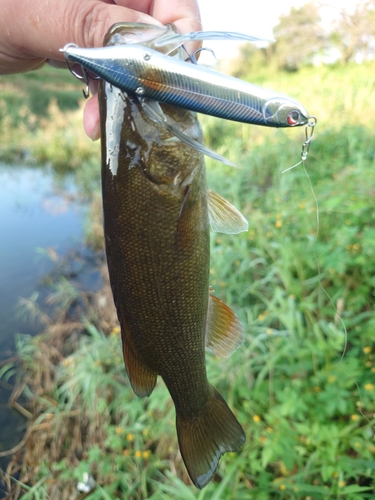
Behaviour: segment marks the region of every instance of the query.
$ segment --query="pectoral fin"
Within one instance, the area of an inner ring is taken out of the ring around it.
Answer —
[[[139,100],[145,112],[151,120],[165,128],[173,135],[183,142],[201,153],[227,165],[231,166],[235,166],[234,164],[220,155],[214,152],[199,142],[193,139],[168,122],[166,117],[158,102],[144,98]]]
[[[208,192],[208,209],[211,227],[213,231],[229,234],[236,234],[248,230],[248,223],[242,214],[235,207],[219,194],[209,189]]]
[[[140,358],[139,356],[129,343],[125,340],[123,344],[123,351],[126,368],[131,385],[135,394],[140,397],[150,396],[156,384],[157,378],[157,374],[146,366]]]
[[[212,295],[210,295],[209,301],[206,330],[206,350],[219,357],[227,357],[232,354],[235,350],[243,344],[244,340],[244,331],[241,323],[232,310],[219,299]]]

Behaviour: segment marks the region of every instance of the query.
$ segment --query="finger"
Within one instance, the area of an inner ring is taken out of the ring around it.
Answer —
[[[202,26],[198,4],[196,0],[155,0],[152,10],[150,14],[164,24],[173,23],[180,33],[187,33],[202,30]],[[184,44],[187,50],[192,53],[200,47],[201,47],[201,42],[189,42]]]
[[[142,22],[155,23],[156,21],[146,14],[138,12],[132,9],[98,0],[83,0],[78,2],[74,0],[49,0],[49,6],[47,10],[44,2],[30,2],[30,0],[18,0],[14,2],[3,2],[4,6],[1,13],[0,28],[6,30],[6,19],[11,20],[11,35],[3,38],[5,47],[1,49],[15,59],[45,58],[59,60],[64,60],[64,56],[58,50],[66,44],[71,42],[83,47],[89,47],[102,46],[104,35],[113,24],[120,21],[133,22]]]
[[[83,119],[84,129],[87,135],[94,141],[100,138],[100,121],[99,117],[98,94],[89,99],[86,103],[84,111],[84,115]]]

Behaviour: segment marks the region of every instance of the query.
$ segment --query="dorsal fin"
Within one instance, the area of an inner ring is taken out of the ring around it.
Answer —
[[[239,347],[244,343],[244,333],[242,324],[230,308],[215,296],[210,295],[209,302],[206,329],[206,350],[219,357],[228,357]]]
[[[212,190],[208,189],[208,209],[211,227],[213,231],[229,234],[236,234],[248,230],[248,223],[242,214],[228,201],[220,195]]]

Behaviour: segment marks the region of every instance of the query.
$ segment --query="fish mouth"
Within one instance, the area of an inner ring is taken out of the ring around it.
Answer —
[[[302,105],[298,102],[281,96],[282,97],[275,97],[267,100],[264,105],[263,110],[263,115],[266,122],[280,127],[291,127],[300,126],[308,124],[310,115]]]

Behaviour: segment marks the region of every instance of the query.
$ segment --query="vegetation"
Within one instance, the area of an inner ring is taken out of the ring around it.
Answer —
[[[325,62],[331,63],[335,61],[344,64],[355,61],[360,62],[374,59],[375,24],[375,0],[356,0],[342,5],[328,6],[326,2],[312,0],[298,8],[292,7],[288,13],[280,16],[279,23],[273,30],[275,41],[260,51],[250,44],[245,45],[242,50],[243,56],[239,67],[247,67],[249,54],[257,58],[258,62],[274,65],[278,68],[290,72],[297,71],[306,65]],[[262,54],[263,58],[258,57]]]
[[[14,499],[80,498],[99,499],[261,499],[365,499],[374,497],[375,321],[375,161],[373,85],[374,64],[349,65],[337,67],[303,68],[297,73],[275,73],[264,68],[243,76],[263,86],[283,91],[300,100],[319,121],[305,168],[301,165],[282,174],[283,170],[298,162],[304,132],[300,130],[277,131],[203,118],[207,144],[237,164],[236,170],[207,160],[210,186],[231,200],[249,220],[249,232],[234,236],[212,234],[212,284],[216,294],[234,308],[245,326],[246,342],[230,359],[220,360],[207,356],[209,378],[233,408],[246,433],[247,442],[240,454],[226,454],[213,481],[200,493],[190,484],[178,453],[174,424],[174,409],[164,385],[160,381],[151,398],[140,400],[132,392],[124,372],[119,336],[105,270],[103,291],[87,295],[74,289],[67,278],[57,280],[51,293],[59,315],[55,318],[45,317],[46,331],[36,338],[18,337],[19,366],[10,363],[0,368],[0,374],[5,381],[18,369],[19,385],[31,401],[26,408],[30,418],[24,448],[15,454],[6,475]],[[61,112],[55,104],[49,119],[23,139],[31,157],[57,165],[67,163],[88,194],[98,182],[98,148],[82,138],[77,111]],[[77,483],[89,482],[90,474],[95,482],[93,491],[77,493]],[[96,228],[100,228],[100,207],[95,193],[93,209]],[[100,232],[91,230],[91,239],[100,247]],[[35,301],[25,303],[29,311],[35,313]],[[0,132],[9,134],[2,120]]]

